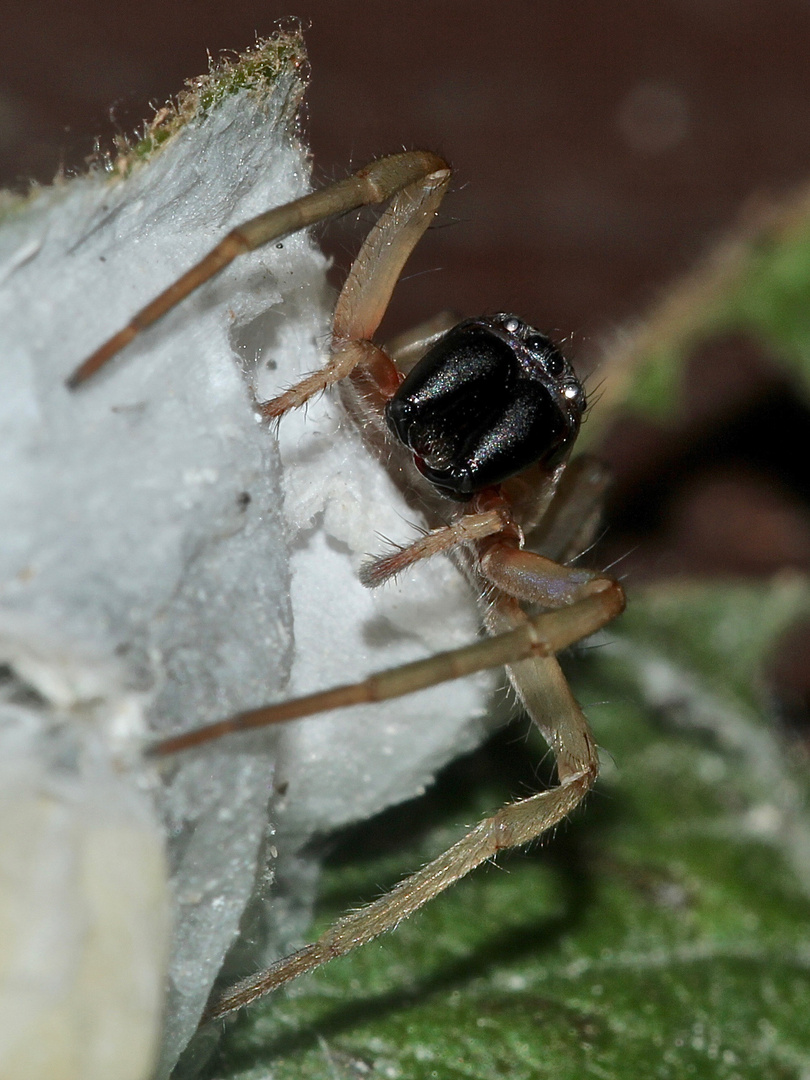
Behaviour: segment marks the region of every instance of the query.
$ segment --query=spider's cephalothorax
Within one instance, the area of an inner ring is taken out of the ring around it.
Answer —
[[[498,484],[538,462],[551,469],[567,456],[577,435],[586,400],[583,387],[564,357],[548,337],[512,314],[466,319],[443,336],[413,368],[386,407],[386,421],[397,438],[413,452],[417,467],[433,485],[452,498],[465,500],[490,485]]]

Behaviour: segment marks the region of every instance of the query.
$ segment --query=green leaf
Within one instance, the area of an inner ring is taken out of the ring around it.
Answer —
[[[589,414],[580,442],[592,448],[618,413],[635,414],[660,424],[672,423],[680,415],[683,369],[701,343],[722,334],[745,333],[756,339],[766,353],[795,375],[796,385],[806,396],[810,391],[810,190],[804,189],[780,206],[761,208],[755,219],[744,224],[669,290],[635,327],[615,336],[613,344],[599,358],[599,407]]]
[[[763,705],[762,674],[782,629],[810,606],[810,590],[802,579],[786,579],[767,586],[663,586],[631,598],[628,615],[601,648],[588,650],[572,664],[578,697],[587,705],[604,757],[602,777],[590,802],[553,840],[525,853],[509,854],[463,881],[386,937],[327,967],[256,1007],[230,1029],[214,1074],[280,1080],[369,1076],[432,1078],[719,1078],[806,1077],[810,1068],[810,820],[807,764],[791,751]],[[380,819],[383,834],[415,827],[418,839],[409,847],[341,859],[327,874],[321,927],[347,907],[369,899],[459,835],[458,826],[523,793],[543,752],[539,741],[527,748],[512,730],[484,756],[455,767],[421,811],[417,803]],[[431,831],[419,833],[423,811],[436,821]]]
[[[802,211],[788,229],[782,229],[775,235],[766,235],[752,247],[734,288],[729,290],[718,306],[716,317],[719,329],[745,329],[756,336],[766,348],[781,358],[800,379],[806,392],[810,389],[810,216],[807,207],[802,204]]]

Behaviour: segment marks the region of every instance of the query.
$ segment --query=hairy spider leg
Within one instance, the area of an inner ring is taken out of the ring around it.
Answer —
[[[526,843],[552,829],[580,803],[597,778],[598,758],[587,721],[568,686],[554,654],[611,622],[625,606],[620,584],[594,572],[564,566],[542,556],[522,550],[522,534],[514,523],[503,523],[508,509],[501,495],[500,528],[492,536],[470,543],[478,572],[487,584],[487,624],[492,636],[485,641],[384,672],[357,683],[257,710],[155,743],[149,753],[156,755],[170,754],[231,733],[288,720],[347,705],[382,701],[492,666],[505,664],[518,696],[556,756],[558,783],[554,788],[506,806],[483,821],[447,851],[374,902],[338,920],[318,940],[230,988],[210,1003],[202,1020],[214,1020],[243,1007],[302,974],[369,941],[388,930],[499,851]],[[581,506],[589,506],[602,482],[593,468],[574,469],[575,480],[561,495]],[[521,600],[542,606],[541,614],[530,615],[521,608]],[[492,488],[484,498],[494,506],[500,498]],[[536,496],[547,505],[547,491]]]
[[[432,174],[447,172],[447,165],[439,156],[426,151],[410,151],[378,159],[351,176],[280,207],[276,207],[236,227],[200,261],[136,314],[127,325],[106,341],[73,372],[66,381],[68,389],[75,389],[87,380],[136,337],[204,283],[222,271],[238,256],[314,224],[362,206],[386,202],[393,195]]]
[[[531,469],[509,480],[506,485],[513,511],[527,535],[531,535],[532,547],[558,563],[568,564],[582,557],[593,545],[601,520],[605,497],[610,483],[610,475],[603,463],[590,454],[582,454],[570,460],[554,484],[553,499],[538,506],[537,493],[541,486]]]
[[[489,489],[473,500],[473,509],[465,512],[455,523],[429,531],[411,544],[397,549],[388,555],[369,559],[361,567],[359,576],[361,583],[370,588],[377,587],[418,561],[442,553],[447,553],[461,546],[476,542],[514,527],[514,520],[503,497],[486,499],[484,495],[496,493],[497,489]]]
[[[349,706],[379,703],[488,669],[514,663],[520,660],[559,652],[599,629],[619,612],[604,616],[604,599],[587,597],[559,613],[543,612],[516,621],[513,629],[495,633],[480,641],[374,674],[360,681],[250,710],[210,724],[161,739],[150,744],[144,752],[150,757],[164,757],[191,749],[226,736],[290,721]]]
[[[616,617],[624,608],[624,592],[617,581],[596,572],[563,565],[534,552],[521,550],[510,535],[499,535],[478,544],[478,564],[481,575],[493,588],[485,622],[492,633],[499,633],[516,627],[530,619],[520,602],[539,605],[554,619],[588,601],[596,605],[600,626]],[[598,762],[587,720],[571,692],[555,658],[550,655],[507,665],[510,679],[522,703],[555,754],[559,787],[543,794],[560,793],[559,800],[550,798],[537,814],[535,835],[539,836],[558,821],[553,808],[572,798],[571,808],[581,800],[596,779]]]
[[[331,385],[348,377],[359,367],[372,383],[383,402],[396,392],[402,377],[394,362],[371,339],[383,318],[398,279],[409,256],[431,222],[446,192],[452,173],[442,162],[442,168],[433,167],[398,190],[367,236],[354,262],[337,301],[333,320],[331,354],[324,367],[300,380],[297,384],[271,400],[258,406],[262,415],[276,419],[291,409],[301,407],[311,398]]]
[[[556,755],[559,786],[509,805],[484,820],[448,850],[374,902],[338,919],[317,941],[274,963],[266,970],[242,980],[209,1004],[202,1021],[217,1019],[252,1002],[293,979],[368,942],[390,929],[499,851],[527,843],[564,819],[583,798],[597,776],[598,760],[588,725],[564,678],[553,654],[609,623],[623,608],[623,592],[615,582],[594,576],[577,600],[561,609],[529,618],[516,602],[502,596],[494,608],[493,621],[503,626],[513,623],[513,629],[467,648],[372,678],[359,686],[374,692],[367,700],[379,700],[376,681],[389,677],[397,695],[417,688],[410,677],[418,666],[426,673],[429,664],[446,667],[451,657],[455,662],[478,651],[479,658],[506,660],[519,695]],[[528,658],[520,660],[519,639]],[[474,670],[470,665],[465,672],[456,670],[451,677]]]

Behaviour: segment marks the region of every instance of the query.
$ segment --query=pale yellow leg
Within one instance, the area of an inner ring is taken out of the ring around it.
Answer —
[[[408,692],[447,677],[453,678],[493,663],[506,661],[528,711],[545,735],[557,758],[559,786],[506,807],[483,821],[445,853],[408,878],[378,900],[338,920],[318,941],[276,962],[270,968],[238,983],[210,1005],[203,1019],[214,1019],[240,1008],[302,974],[369,941],[388,930],[500,850],[520,845],[537,837],[566,817],[585,795],[597,776],[598,762],[589,727],[558,666],[554,653],[591,633],[615,617],[624,605],[620,587],[604,579],[604,586],[566,608],[530,618],[508,604],[499,609],[498,620],[505,625],[514,620],[514,630],[469,647],[377,676],[360,684],[245,715],[239,728],[254,727],[277,711],[273,719],[287,719],[292,715],[309,715],[315,708],[331,708],[351,702],[378,700]],[[181,749],[182,735],[171,746],[168,741],[157,748],[159,752]],[[298,705],[298,713],[288,711]]]
[[[428,172],[398,191],[366,238],[354,262],[337,301],[333,323],[332,356],[322,369],[309,375],[277,397],[259,406],[264,415],[275,418],[292,408],[299,407],[316,394],[351,374],[357,366],[362,364],[368,353],[377,354],[381,351],[370,342],[387,308],[394,287],[411,252],[431,222],[447,188],[451,171],[445,166]]]
[[[266,212],[235,228],[199,262],[136,314],[127,325],[105,342],[74,371],[65,382],[73,390],[87,380],[138,335],[200,286],[220,272],[238,256],[316,223],[364,205],[381,203],[433,173],[449,174],[446,163],[436,155],[426,151],[412,151],[379,159],[353,175],[328,187]]]
[[[497,509],[484,512],[465,514],[454,524],[430,531],[417,540],[387,556],[372,558],[361,567],[359,579],[367,587],[374,588],[400,573],[409,566],[420,560],[453,550],[461,545],[477,541],[502,532],[506,524],[503,516]]]

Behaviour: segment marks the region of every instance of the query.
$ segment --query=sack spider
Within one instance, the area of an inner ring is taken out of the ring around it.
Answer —
[[[372,341],[407,258],[433,218],[448,186],[451,172],[444,161],[429,152],[408,152],[380,159],[346,179],[245,222],[95,352],[67,381],[76,388],[145,328],[242,253],[317,222],[365,204],[389,203],[363,244],[340,293],[334,313],[330,357],[324,368],[258,407],[262,415],[276,421],[334,383],[342,383],[345,400],[371,449],[395,466],[407,449],[407,485],[433,519],[445,522],[406,547],[366,565],[363,582],[375,587],[416,561],[445,551],[456,559],[483,600],[485,626],[493,636],[474,645],[371,677],[366,681],[246,713],[154,744],[148,753],[165,756],[234,731],[290,719],[351,703],[378,701],[491,666],[505,664],[518,697],[555,754],[558,786],[501,808],[440,856],[376,901],[341,918],[315,942],[241,982],[210,1003],[203,1019],[218,1018],[386,931],[497,852],[530,841],[555,826],[579,804],[596,779],[598,760],[590,729],[560,670],[555,654],[610,622],[625,605],[621,586],[608,576],[566,565],[590,542],[603,481],[593,463],[582,458],[565,468],[585,409],[585,391],[570,366],[550,339],[511,313],[468,319],[450,329],[443,318],[388,353]],[[524,534],[530,531],[545,554],[524,550]]]

